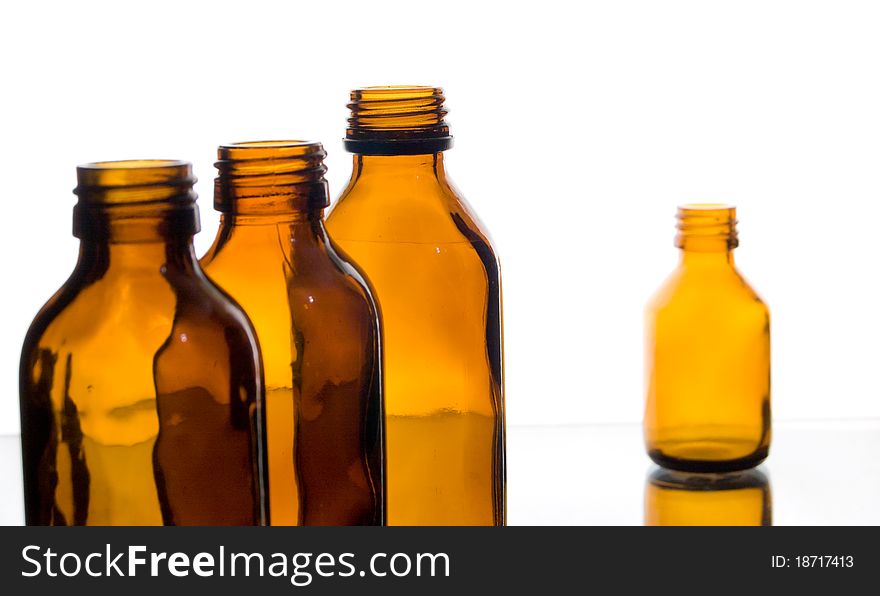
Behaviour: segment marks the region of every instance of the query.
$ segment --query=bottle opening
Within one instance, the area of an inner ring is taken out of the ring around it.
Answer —
[[[679,206],[677,212],[677,226],[678,232],[675,243],[677,247],[690,250],[715,250],[719,249],[729,250],[738,246],[738,235],[736,227],[737,223],[735,206],[718,203],[695,203]]]
[[[276,213],[288,210],[321,209],[329,205],[328,187],[324,176],[327,170],[323,162],[326,153],[321,143],[297,140],[274,140],[231,143],[218,147],[218,161],[214,163],[219,173],[215,181],[215,208],[224,213]]]
[[[349,152],[369,155],[399,155],[431,153],[446,150],[452,146],[452,140],[445,118],[447,114],[443,89],[438,87],[403,85],[359,88],[351,91],[351,101],[347,106],[351,111],[346,132],[345,147]]]
[[[172,201],[192,203],[197,199],[193,189],[196,179],[193,174],[191,164],[186,161],[150,159],[140,160],[105,161],[85,164],[77,167],[77,186],[74,192],[80,200],[88,203],[109,204],[143,203]]]

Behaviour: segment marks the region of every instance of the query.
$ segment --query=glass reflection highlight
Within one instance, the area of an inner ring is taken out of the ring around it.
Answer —
[[[650,526],[772,526],[772,496],[768,478],[762,471],[755,469],[739,472],[715,474],[688,473],[656,468],[646,478],[644,525]]]

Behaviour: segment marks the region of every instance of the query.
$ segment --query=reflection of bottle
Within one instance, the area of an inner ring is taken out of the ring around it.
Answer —
[[[216,241],[202,261],[205,271],[244,308],[257,330],[266,376],[270,506],[272,525],[351,525],[384,523],[381,369],[378,310],[363,277],[326,237],[323,214],[329,201],[323,159],[326,155],[320,143],[281,141],[232,144],[220,147],[214,202],[222,217]]]
[[[721,205],[688,205],[678,209],[678,235],[675,243],[682,250],[680,264],[647,307],[647,396],[644,426],[647,449],[652,459],[663,467],[700,472],[716,472],[743,469],[755,466],[767,456],[770,443],[770,341],[768,309],[734,266],[733,249],[738,245],[735,208]]]
[[[353,176],[327,220],[331,237],[362,267],[373,286],[383,314],[387,432],[388,522],[394,525],[499,525],[505,522],[504,418],[500,278],[497,260],[485,230],[446,176],[443,151],[451,146],[442,90],[430,87],[379,87],[353,91],[346,148],[355,154]]]
[[[260,483],[262,467],[262,373],[254,333],[244,313],[206,278],[196,261],[191,238],[200,229],[190,164],[170,161],[99,162],[78,168],[78,201],[74,213],[74,234],[81,239],[79,259],[71,277],[37,315],[27,335],[22,354],[20,388],[26,512],[27,524],[78,525],[255,525],[265,519]]]
[[[767,526],[772,525],[772,501],[769,483],[766,476],[758,469],[720,474],[707,474],[687,473],[661,469],[657,469],[647,478],[645,500],[645,525],[654,526]]]

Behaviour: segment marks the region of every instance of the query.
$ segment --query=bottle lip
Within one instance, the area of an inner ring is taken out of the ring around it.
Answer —
[[[678,208],[679,212],[688,211],[702,212],[713,211],[728,211],[736,209],[735,205],[728,203],[701,202],[697,203],[684,203],[679,205]]]
[[[416,92],[421,93],[430,92],[432,93],[437,92],[442,93],[442,88],[433,86],[414,84],[410,85],[404,84],[398,85],[380,85],[359,87],[353,90],[353,93],[358,92],[367,92],[386,93],[391,94],[405,92]]]
[[[78,169],[89,170],[131,169],[138,169],[159,168],[189,166],[189,162],[183,160],[169,159],[128,159],[126,160],[113,160],[90,162],[77,166]]]
[[[278,139],[274,140],[245,141],[225,143],[218,146],[222,148],[249,147],[261,147],[274,148],[290,146],[296,146],[318,144],[320,143],[315,141],[292,139]]]
[[[214,163],[220,176],[242,177],[269,176],[283,174],[317,174],[318,178],[322,177],[326,170],[322,160],[327,156],[321,142],[300,140],[263,140],[228,143],[219,145],[217,151],[218,161]]]
[[[309,150],[323,151],[322,143],[316,141],[304,140],[292,140],[279,139],[275,140],[246,141],[225,143],[218,146],[218,160],[228,160],[239,161],[251,159],[281,159],[291,157],[299,157]]]
[[[170,184],[194,184],[196,180],[192,173],[191,163],[183,160],[169,159],[129,159],[127,160],[99,161],[82,164],[77,167],[77,175],[78,187],[105,188],[113,188]]]
[[[114,204],[169,201],[195,201],[193,186],[197,180],[193,173],[191,163],[183,160],[169,159],[130,159],[129,160],[99,161],[87,163],[77,166],[77,186],[74,191],[81,201],[103,204]]]

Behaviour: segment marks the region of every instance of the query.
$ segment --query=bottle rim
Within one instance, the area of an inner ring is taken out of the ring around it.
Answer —
[[[89,162],[76,167],[77,185],[73,192],[81,202],[110,205],[140,203],[177,202],[195,202],[193,187],[197,180],[193,174],[192,165],[189,161],[173,159],[127,159],[121,160]]]
[[[163,168],[170,167],[185,167],[191,165],[187,161],[172,159],[125,159],[123,160],[114,160],[90,162],[77,166],[78,169],[89,170],[133,169]]]

